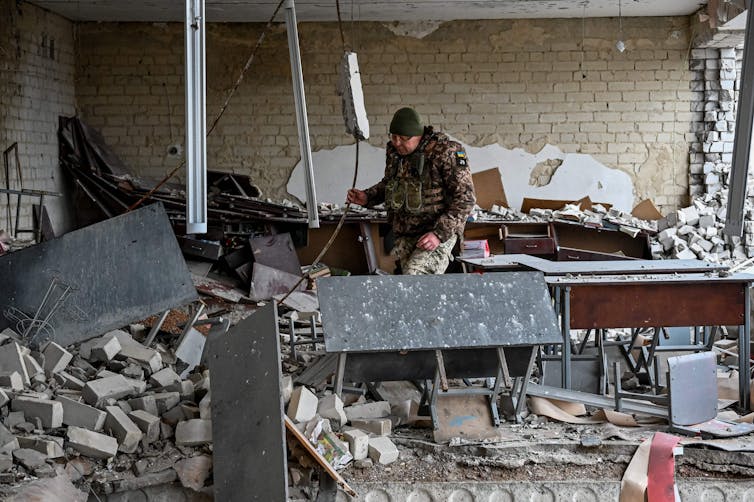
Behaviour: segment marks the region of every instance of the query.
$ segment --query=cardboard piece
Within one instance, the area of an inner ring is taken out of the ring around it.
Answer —
[[[489,210],[495,205],[509,208],[499,168],[495,167],[484,171],[477,172],[472,174],[472,178],[477,200],[477,205],[483,209]]]
[[[439,443],[446,442],[453,438],[461,438],[469,440],[502,439],[506,438],[502,429],[494,426],[491,413],[488,396],[479,395],[441,395],[437,398],[437,415],[438,421],[437,428],[434,432],[434,440]]]
[[[619,498],[619,502],[645,502],[645,494],[648,482],[648,476],[647,471],[649,463],[649,456],[651,444],[651,438],[643,442],[637,449],[628,466],[621,481],[621,486]]]
[[[637,204],[632,211],[631,215],[637,218],[650,221],[653,220],[658,220],[663,218],[662,214],[658,210],[650,199],[645,199]]]

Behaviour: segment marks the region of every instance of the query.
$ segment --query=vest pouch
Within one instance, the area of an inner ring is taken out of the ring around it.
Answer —
[[[396,211],[403,207],[406,196],[405,184],[398,179],[393,179],[386,183],[385,194],[385,199],[386,209]]]
[[[408,212],[417,213],[421,210],[423,205],[422,188],[422,180],[410,179],[405,181],[406,189],[406,209]]]

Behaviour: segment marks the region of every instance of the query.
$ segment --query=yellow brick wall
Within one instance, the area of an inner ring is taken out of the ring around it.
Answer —
[[[665,210],[686,204],[688,197],[688,155],[692,122],[701,119],[691,112],[691,102],[701,98],[690,90],[688,17],[670,18],[634,18],[623,20],[627,49],[622,55],[614,49],[617,19],[586,19],[583,52],[581,19],[473,21],[445,23],[423,39],[397,36],[381,23],[359,23],[345,31],[349,43],[358,53],[374,145],[383,145],[392,111],[403,105],[415,106],[432,124],[470,144],[480,147],[491,143],[537,151],[548,142],[566,151],[590,154],[603,163],[633,175],[639,198],[649,196]],[[84,23],[78,26],[76,99],[83,118],[98,129],[135,173],[158,179],[178,163],[166,154],[169,145],[183,142],[183,29],[180,24]],[[285,27],[277,25],[267,38],[254,63],[208,143],[209,168],[249,174],[268,197],[286,197],[286,180],[299,158]],[[336,23],[301,23],[299,29],[313,149],[327,149],[352,142],[344,131],[336,88],[338,62],[343,51]],[[213,120],[256,41],[261,24],[218,24],[209,26],[207,37],[208,124]]]

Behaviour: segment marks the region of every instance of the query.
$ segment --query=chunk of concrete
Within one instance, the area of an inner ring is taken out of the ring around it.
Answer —
[[[4,389],[0,389],[0,407],[2,407],[6,405],[10,400],[10,398],[8,394]]]
[[[9,454],[14,450],[19,448],[19,443],[16,436],[11,433],[1,422],[0,424],[0,453],[4,453]]]
[[[114,358],[121,350],[121,344],[118,338],[113,336],[114,337],[101,337],[92,343],[90,349],[90,355],[88,359],[91,361],[107,362]]]
[[[28,373],[21,348],[16,342],[13,342],[0,346],[0,367],[4,373],[14,372],[14,371],[19,373],[22,379],[23,385],[29,385],[30,381]]]
[[[369,436],[364,432],[358,429],[349,429],[344,432],[344,436],[349,446],[349,450],[355,461],[356,460],[360,460],[365,458],[368,456],[369,446]]]
[[[150,382],[154,387],[159,388],[164,388],[176,383],[180,384],[181,380],[178,374],[174,372],[171,368],[167,367],[153,373],[150,377]]]
[[[139,428],[142,432],[147,443],[153,442],[159,439],[160,431],[160,418],[142,410],[136,410],[129,413],[128,416]]]
[[[25,417],[23,411],[10,411],[4,420],[5,425],[12,428],[18,424],[25,422]]]
[[[399,456],[399,453],[397,448],[388,437],[381,436],[369,438],[369,457],[376,462],[384,465],[389,464],[397,460]]]
[[[41,453],[51,459],[59,458],[64,456],[63,445],[63,439],[61,438],[49,436],[44,436],[42,437],[18,437],[19,446],[22,448],[32,449]]]
[[[367,419],[351,420],[350,422],[353,427],[360,429],[369,433],[381,436],[386,436],[391,433],[392,423],[390,419],[384,418],[378,419]]]
[[[307,422],[313,418],[316,414],[318,406],[318,400],[316,396],[304,386],[298,386],[293,392],[287,408],[287,414],[290,419],[297,423]]]
[[[194,387],[193,383],[189,380],[182,380],[182,381],[171,384],[165,387],[165,391],[172,392],[178,392],[180,396],[181,400],[188,401],[194,401]]]
[[[94,458],[107,459],[114,457],[117,453],[118,449],[118,443],[116,438],[75,426],[70,426],[67,431],[67,437],[69,445],[84,455]]]
[[[180,401],[180,396],[178,392],[163,392],[161,393],[157,393],[152,396],[155,402],[157,409],[157,415],[161,415],[176,406]]]
[[[8,388],[15,392],[22,391],[24,387],[24,381],[21,375],[18,371],[13,371],[7,372],[0,373],[0,387]],[[2,366],[2,362],[0,362],[0,367]]]
[[[44,383],[46,379],[43,367],[39,363],[36,359],[29,354],[25,354],[23,357],[29,379],[33,381]]]
[[[154,396],[150,395],[147,395],[136,398],[128,400],[128,404],[130,405],[133,410],[142,410],[152,415],[159,416],[158,408]]]
[[[200,491],[203,487],[212,467],[212,458],[207,455],[199,455],[194,457],[186,458],[175,463],[174,468],[182,485],[187,488],[191,489],[195,491]]]
[[[118,450],[127,453],[134,453],[136,450],[143,436],[143,434],[139,427],[126,415],[120,407],[116,406],[106,406],[107,417],[105,423],[105,427],[117,438],[119,445]]]
[[[63,408],[61,403],[57,401],[32,398],[28,397],[15,397],[10,404],[13,411],[23,411],[26,418],[35,417],[40,419],[44,428],[56,428],[62,426],[63,412]]]
[[[65,389],[82,390],[85,385],[85,382],[74,376],[65,371],[60,371],[55,373],[54,376],[55,380]]]
[[[55,342],[49,342],[45,347],[43,351],[44,357],[44,369],[45,373],[48,378],[54,374],[65,369],[73,358],[73,355]]]
[[[211,420],[195,419],[178,422],[175,431],[175,441],[176,445],[187,446],[198,446],[212,442],[212,433]]]
[[[0,453],[0,472],[5,472],[11,469],[13,465],[13,461],[12,454]]]
[[[21,465],[28,469],[33,469],[46,464],[47,456],[35,450],[27,448],[19,448],[13,452],[13,458]]]
[[[160,353],[153,349],[145,347],[137,342],[132,343],[134,344],[122,344],[121,350],[117,356],[120,359],[125,359],[130,358],[140,363],[149,369],[150,373],[154,373],[162,369],[162,359]]]
[[[76,426],[85,428],[94,431],[99,431],[103,428],[107,414],[103,411],[95,408],[84,403],[59,395],[56,399],[63,405],[63,423],[70,426]]]
[[[82,394],[85,401],[89,404],[95,406],[99,406],[107,399],[119,399],[131,395],[134,391],[132,386],[124,376],[117,374],[115,375],[90,381],[85,385]]]
[[[344,410],[349,421],[361,419],[372,419],[388,417],[390,414],[390,403],[387,401],[380,401],[361,404],[356,404],[346,407]]]
[[[199,403],[198,408],[199,406],[199,417],[203,419],[207,419],[207,420],[211,419],[211,394],[207,393],[202,399]]]
[[[281,384],[281,391],[283,398],[283,402],[287,405],[292,395],[294,388],[293,383],[293,379],[291,375],[287,375],[282,377]]]
[[[320,399],[318,404],[317,413],[324,418],[330,419],[331,421],[336,423],[340,426],[344,425],[347,421],[347,417],[344,411],[343,403],[339,397],[333,393]]]

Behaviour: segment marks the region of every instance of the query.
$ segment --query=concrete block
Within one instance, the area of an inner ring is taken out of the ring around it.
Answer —
[[[128,414],[128,416],[139,428],[142,432],[147,443],[153,442],[159,439],[160,431],[160,418],[142,410],[135,410]]]
[[[124,377],[131,378],[139,380],[144,380],[144,371],[141,366],[134,364],[129,364],[122,370],[120,372]]]
[[[171,384],[165,387],[164,390],[168,392],[178,392],[181,400],[186,401],[194,401],[194,387],[193,383],[189,380],[182,380],[182,381]]]
[[[369,444],[369,435],[358,429],[350,429],[344,432],[344,436],[349,446],[349,450],[355,461],[356,460],[360,460],[365,458],[368,456]]]
[[[212,433],[211,420],[195,419],[183,421],[178,423],[175,429],[175,439],[176,445],[191,446],[198,446],[212,442]]]
[[[287,375],[282,378],[281,385],[281,393],[283,397],[283,402],[287,405],[292,395],[294,389],[292,376]]]
[[[156,402],[154,396],[148,395],[128,400],[129,404],[133,410],[142,410],[150,414],[159,416],[159,414]]]
[[[56,428],[62,426],[63,412],[62,404],[57,401],[40,399],[25,397],[17,397],[11,401],[11,407],[13,411],[23,411],[26,418],[33,417],[39,418],[45,428]]]
[[[25,354],[23,357],[24,363],[25,364],[30,381],[35,382],[46,383],[46,378],[45,373],[43,368],[36,359],[29,354]]]
[[[318,400],[316,396],[303,385],[294,389],[288,405],[287,412],[288,417],[296,423],[306,422],[312,419],[316,414],[318,406]]]
[[[678,229],[677,234],[680,236],[685,236],[690,234],[694,231],[694,227],[690,225],[683,225]]]
[[[397,448],[388,437],[377,436],[369,439],[369,456],[373,461],[384,465],[389,464],[397,460],[399,456],[399,453]]]
[[[107,414],[103,411],[95,408],[84,403],[59,395],[56,399],[62,404],[63,410],[63,423],[67,425],[81,427],[95,431],[99,431],[103,428]]]
[[[0,472],[5,472],[11,469],[13,465],[13,461],[12,454],[4,454],[0,453]]]
[[[199,417],[203,419],[207,419],[207,420],[211,419],[211,394],[207,393],[202,399],[199,403]]]
[[[354,428],[357,428],[369,433],[381,436],[386,436],[391,433],[392,423],[390,419],[384,418],[378,419],[357,419],[349,421]]]
[[[143,436],[142,432],[139,428],[123,411],[119,406],[106,406],[107,417],[105,423],[105,427],[118,441],[118,450],[127,453],[134,453],[136,450]]]
[[[3,421],[6,426],[11,428],[17,425],[26,421],[23,411],[14,411],[16,412],[10,411]],[[3,447],[0,445],[0,449]]]
[[[47,458],[44,454],[32,449],[24,448],[20,448],[12,452],[15,461],[30,470],[32,470],[45,464],[47,459]]]
[[[346,414],[344,411],[343,403],[339,397],[333,393],[320,399],[318,404],[317,413],[324,418],[330,419],[331,421],[336,423],[340,426],[344,425],[348,419]]]
[[[63,388],[77,390],[81,391],[85,385],[85,382],[65,371],[60,371],[54,374],[55,379]]]
[[[122,347],[117,357],[120,359],[125,359],[129,358],[138,362],[149,369],[150,373],[154,373],[162,369],[162,357],[158,351],[145,347],[137,342],[133,342],[133,344],[125,344],[121,343]]]
[[[134,395],[138,395],[142,394],[146,391],[148,386],[146,381],[143,380],[124,377],[126,381],[132,388]]]
[[[180,422],[193,417],[187,416],[182,406],[178,405],[172,408],[164,413],[161,414],[161,420],[166,423],[175,426]]]
[[[10,402],[10,398],[8,394],[5,389],[0,389],[0,407],[6,406],[5,405],[9,402]]]
[[[388,401],[380,401],[368,403],[351,405],[344,409],[349,421],[356,419],[368,419],[383,418],[390,415],[390,405]]]
[[[0,425],[0,453],[10,454],[14,450],[19,448],[19,443],[16,436],[9,431],[1,422]]]
[[[22,375],[17,371],[6,372],[0,373],[0,387],[8,388],[15,392],[23,390],[24,386],[24,381]],[[0,362],[0,366],[2,366],[2,362]]]
[[[90,351],[91,353],[88,359],[91,361],[96,361],[107,362],[114,358],[121,350],[121,343],[117,337],[99,337],[91,346]]]
[[[693,226],[697,224],[699,219],[699,215],[696,208],[694,206],[690,206],[679,210],[682,215],[682,219],[684,224]]]
[[[180,396],[178,392],[163,392],[161,393],[157,393],[152,395],[155,401],[157,409],[157,415],[161,415],[176,406],[180,401]]]
[[[180,376],[171,369],[167,367],[155,372],[151,375],[149,380],[151,384],[155,387],[159,388],[163,388],[173,384],[181,382]]]
[[[93,458],[106,459],[112,458],[117,454],[118,448],[118,443],[115,438],[79,427],[72,426],[68,428],[67,434],[68,444],[82,454]]]
[[[13,342],[0,346],[0,367],[4,373],[18,372],[22,379],[23,385],[29,385],[30,381],[28,373],[21,348],[16,342]]]
[[[32,449],[39,452],[52,459],[59,458],[64,456],[63,443],[63,438],[48,436],[44,436],[40,437],[18,437],[19,446],[22,448]]]
[[[134,391],[133,387],[123,375],[116,374],[116,375],[89,381],[84,387],[82,395],[85,401],[89,404],[95,406],[99,406],[107,399],[119,399],[131,395]]]
[[[45,347],[43,351],[44,357],[44,371],[47,377],[49,377],[56,373],[65,369],[73,358],[73,355],[55,342],[49,342]]]

